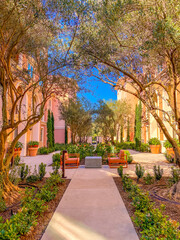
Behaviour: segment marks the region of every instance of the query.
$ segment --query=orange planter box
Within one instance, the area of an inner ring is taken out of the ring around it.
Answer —
[[[32,147],[28,148],[29,157],[30,156],[36,156],[37,155],[38,147]]]
[[[151,153],[155,154],[159,154],[161,149],[161,145],[150,145]]]

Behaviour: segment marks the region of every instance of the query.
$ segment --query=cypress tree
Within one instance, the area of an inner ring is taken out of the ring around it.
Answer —
[[[131,141],[130,140],[130,122],[128,117],[127,126],[127,142]]]
[[[52,124],[50,110],[48,110],[48,114],[47,127],[47,146],[48,148],[52,148]]]
[[[53,112],[51,112],[51,116],[52,130],[52,147],[56,146],[55,145],[54,132],[54,117]]]

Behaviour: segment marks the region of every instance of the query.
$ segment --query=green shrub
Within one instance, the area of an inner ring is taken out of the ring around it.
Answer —
[[[55,197],[58,191],[58,188],[56,187],[60,182],[65,181],[59,176],[61,175],[55,175],[51,174],[51,176],[47,181],[44,186],[39,193],[36,193],[35,189],[34,188],[30,189],[25,189],[25,193],[22,198],[21,200],[21,204],[22,208],[21,209],[18,213],[13,215],[10,219],[4,222],[3,218],[0,217],[0,239],[9,240],[20,240],[21,236],[24,235],[30,231],[31,227],[36,225],[37,223],[37,219],[38,215],[42,215],[47,209],[48,208],[45,204],[46,201],[49,201]],[[3,203],[0,198],[0,204],[2,204]]]
[[[63,178],[58,174],[52,174],[51,172],[50,176],[51,177],[47,179],[46,184],[50,187],[55,186],[65,181],[63,180],[65,179],[61,179]]]
[[[167,140],[166,140],[163,145],[166,149],[169,148],[173,148],[172,144]],[[174,139],[177,143],[180,147],[180,145],[179,140],[174,138]]]
[[[51,174],[56,174],[54,175],[59,174],[60,164],[59,162],[54,162],[52,166],[53,169],[53,173]]]
[[[155,179],[158,180],[160,180],[162,177],[163,173],[163,169],[160,169],[160,168],[159,164],[158,167],[156,166],[153,167]]]
[[[172,148],[172,144],[167,140],[163,143],[163,146],[167,149],[168,148]]]
[[[15,144],[15,149],[19,149],[18,148],[22,149],[23,148],[23,144],[19,141]]]
[[[53,164],[55,162],[58,162],[60,165],[60,153],[56,153],[52,155]]]
[[[59,151],[57,150],[61,151],[66,150],[66,144],[55,143],[55,147],[54,145],[55,151]]]
[[[48,148],[48,153],[51,153],[55,151],[55,148],[53,146],[52,148]]]
[[[120,177],[122,178],[123,176],[123,166],[119,166],[117,170]]]
[[[133,184],[132,178],[131,180],[127,174],[124,174],[122,178],[123,188],[125,191],[130,191],[132,187],[132,182]]]
[[[161,145],[161,143],[159,139],[155,137],[153,138],[151,138],[148,143],[150,144],[148,145]]]
[[[170,163],[174,163],[174,156],[169,155],[171,154],[165,153],[164,155],[168,162]]]
[[[19,165],[20,160],[20,156],[17,155],[14,159],[14,164],[15,166]]]
[[[132,205],[137,209],[135,210],[144,211],[150,211],[152,209],[153,205],[150,200],[149,198],[149,194],[147,191],[146,193],[140,190],[140,192],[139,190],[137,195],[136,193],[134,197],[132,197]]]
[[[31,183],[35,182],[39,180],[39,176],[35,175],[31,175],[27,177],[26,180],[27,183]]]
[[[29,168],[28,165],[22,164],[20,171],[20,177],[22,181],[25,180],[29,172]]]
[[[39,197],[46,202],[48,202],[55,198],[56,195],[58,191],[58,187],[54,186],[54,188],[52,189],[46,188],[48,187],[43,187],[40,192]]]
[[[137,181],[139,181],[139,179],[143,177],[144,173],[145,172],[144,167],[143,168],[140,164],[136,164],[136,168],[135,172],[137,176]]]
[[[18,185],[20,181],[21,180],[19,176],[20,176],[20,167],[14,166],[9,173],[9,179],[14,185]]]
[[[178,168],[176,168],[172,167],[171,170],[171,176],[172,176],[169,180],[170,183],[174,184],[178,182],[179,182],[180,178],[180,169]]]
[[[156,208],[152,208],[151,210],[147,212],[147,211],[142,212],[137,210],[135,213],[135,216],[134,221],[137,227],[138,226],[141,230],[141,239],[167,239],[171,240],[180,239],[180,233],[178,229],[179,224],[177,223],[173,223],[169,221],[168,220],[166,216],[163,216],[163,210],[164,206],[161,206],[161,209]]]
[[[141,143],[141,145],[137,148],[136,149],[137,151],[144,152],[150,152],[150,149],[149,144]]]
[[[38,147],[39,146],[39,142],[37,141],[31,141],[28,143],[28,147]]]
[[[149,185],[153,183],[154,181],[153,175],[152,177],[149,172],[148,174],[147,172],[147,175],[143,178],[144,180],[146,185]]]
[[[38,168],[39,170],[39,179],[42,180],[46,173],[46,164],[42,163],[41,163]]]
[[[128,150],[126,150],[124,151],[127,156],[127,161],[129,165],[133,160],[133,158]]]
[[[135,217],[132,218],[136,226],[140,229],[141,235],[141,239],[145,240],[148,239],[166,239],[171,240],[180,239],[180,233],[178,227],[179,227],[179,223],[169,221],[167,216],[163,216],[164,207],[165,206],[161,205],[160,209],[156,208],[154,208],[154,204],[150,201],[149,194],[142,191],[137,185],[133,184],[131,179],[126,175],[124,175],[122,179],[123,183],[123,187],[125,190],[129,192],[129,196],[132,200],[132,204],[134,207],[136,211],[135,212]]]
[[[49,152],[48,153],[48,148],[46,147],[40,147],[38,150],[38,154],[41,155],[48,154]]]
[[[41,200],[39,197],[39,194],[38,196],[37,194],[38,198],[31,198],[31,201],[29,202],[25,202],[23,206],[24,207],[28,209],[28,214],[38,213],[41,214],[45,211],[47,210],[47,206],[45,206],[45,200]]]

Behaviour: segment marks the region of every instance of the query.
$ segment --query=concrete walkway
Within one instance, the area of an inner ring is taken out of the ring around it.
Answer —
[[[72,179],[45,232],[41,240],[54,240],[58,239],[77,240],[99,240],[103,239],[116,240],[137,240],[139,239],[136,233],[130,218],[120,195],[116,187],[112,177],[113,174],[108,170],[110,170],[107,166],[103,166],[103,168],[95,169],[85,169],[83,166],[77,169],[72,176]]]

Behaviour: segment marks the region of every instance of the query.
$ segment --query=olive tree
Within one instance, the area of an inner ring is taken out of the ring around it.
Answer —
[[[180,63],[179,59],[180,47],[180,28],[179,1],[175,0],[170,1],[168,0],[141,0],[137,1],[121,0],[111,0],[107,1],[104,0],[91,3],[91,17],[88,16],[81,26],[77,48],[82,58],[82,66],[95,77],[111,85],[117,89],[131,94],[139,99],[146,108],[148,112],[154,117],[165,136],[173,146],[178,164],[180,165],[180,149],[173,137],[169,132],[167,125],[173,130],[176,135],[180,138],[180,115],[178,99],[180,99]],[[162,102],[167,107],[162,107],[158,103]]]

